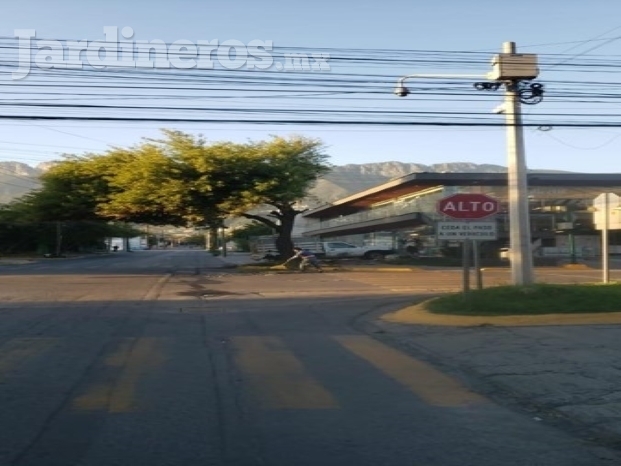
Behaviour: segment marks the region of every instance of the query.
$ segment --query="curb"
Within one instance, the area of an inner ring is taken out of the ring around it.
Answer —
[[[427,309],[427,303],[436,298],[432,298],[421,303],[403,308],[380,316],[379,320],[391,323],[410,325],[450,326],[457,327],[492,326],[510,327],[529,326],[576,325],[592,325],[621,324],[621,312],[615,312],[591,314],[557,314],[509,316],[465,316],[438,314],[430,313]]]
[[[584,264],[565,264],[561,267],[565,269],[582,270],[590,270],[594,268],[592,267],[587,266],[589,265]]]

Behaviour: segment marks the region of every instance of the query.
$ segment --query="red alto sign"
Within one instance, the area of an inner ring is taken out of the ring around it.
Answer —
[[[455,194],[439,200],[437,204],[437,212],[446,216],[456,219],[481,219],[495,214],[499,211],[500,205],[498,200],[489,196],[484,194],[468,193],[469,194]]]

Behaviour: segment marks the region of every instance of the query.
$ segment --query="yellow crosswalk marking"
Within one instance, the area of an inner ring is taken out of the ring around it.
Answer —
[[[284,344],[279,338],[264,336],[241,336],[231,339],[235,350],[235,360],[238,367],[248,379],[262,407],[269,409],[333,409],[339,407],[338,403],[328,391],[307,373],[303,365]]]
[[[159,365],[163,360],[162,354],[159,350],[159,341],[155,338],[141,338],[132,349],[130,356],[125,365],[122,373],[116,384],[111,396],[109,408],[109,412],[115,413],[130,412],[135,406],[135,393],[137,384],[140,378],[144,375],[145,371]]]
[[[122,341],[113,354],[106,358],[105,365],[111,368],[119,370],[119,375],[114,382],[102,383],[96,383],[88,387],[87,391],[74,399],[72,404],[74,409],[83,411],[106,410],[111,413],[122,413],[134,411],[137,407],[136,390],[140,378],[144,376],[145,372],[152,369],[162,363],[163,359],[161,348],[161,339],[153,338],[143,338],[137,339],[129,338]]]
[[[0,378],[9,371],[18,366],[27,360],[43,353],[53,346],[58,339],[52,338],[17,338],[8,341],[4,345],[0,346]]]
[[[438,371],[427,364],[417,360],[403,353],[366,336],[350,335],[333,337],[339,343],[353,353],[367,361],[384,373],[404,385],[426,402],[432,405],[446,407],[464,406],[473,404],[487,402],[484,398],[470,391],[454,379]]]

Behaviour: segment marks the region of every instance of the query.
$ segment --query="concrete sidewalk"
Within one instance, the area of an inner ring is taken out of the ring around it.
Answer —
[[[371,322],[377,331],[427,357],[441,367],[464,377],[477,389],[504,402],[508,401],[531,413],[534,420],[561,423],[565,426],[577,430],[595,440],[619,447],[621,443],[621,313],[596,314],[500,317],[456,317],[430,314],[420,304],[387,314]]]

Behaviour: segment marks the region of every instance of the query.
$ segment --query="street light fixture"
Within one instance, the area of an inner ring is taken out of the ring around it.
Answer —
[[[408,88],[406,87],[401,83],[399,83],[395,89],[393,93],[399,97],[404,97],[408,96],[410,92]]]

